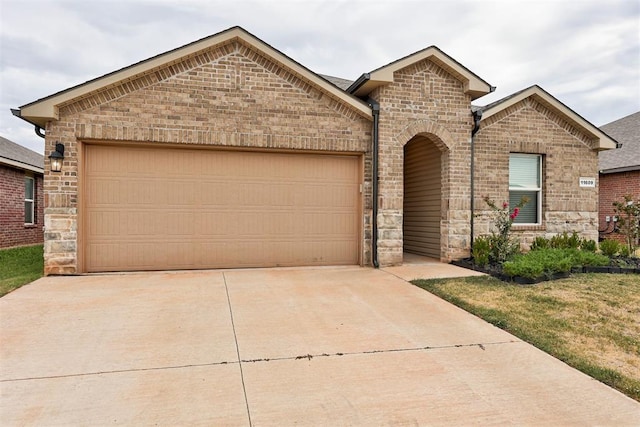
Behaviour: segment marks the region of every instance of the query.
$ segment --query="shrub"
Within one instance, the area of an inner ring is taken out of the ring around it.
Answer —
[[[534,251],[536,250],[545,249],[549,248],[550,243],[549,239],[546,238],[541,236],[537,236],[534,240],[530,248],[530,250]]]
[[[583,251],[573,248],[558,249],[552,248],[535,250],[523,255],[517,255],[514,259],[503,264],[503,272],[510,276],[519,276],[534,279],[544,276],[549,277],[556,273],[565,273],[570,271],[572,267],[589,266],[605,266],[609,264],[609,258],[605,256],[591,252]]]
[[[609,239],[601,241],[599,246],[602,253],[606,256],[610,258],[616,255],[620,249],[620,245],[618,241]]]
[[[629,257],[630,255],[630,250],[628,246],[626,245],[620,245],[619,250],[619,255],[622,257]]]
[[[609,265],[609,258],[601,254],[598,254],[594,252],[581,250],[572,251],[572,263],[574,267],[589,266],[605,266]]]
[[[595,253],[597,249],[597,245],[596,241],[592,240],[583,239],[580,244],[580,249],[584,251],[591,252]]]
[[[491,251],[491,245],[489,237],[482,236],[475,239],[473,244],[472,251],[472,256],[475,264],[482,267],[486,266],[488,264]]]
[[[526,258],[521,256],[517,256],[511,261],[506,261],[503,265],[503,272],[510,276],[519,276],[532,279],[535,279],[542,276],[544,272],[544,266],[535,260]]]
[[[558,249],[577,248],[580,246],[581,240],[578,234],[574,231],[570,236],[567,232],[564,232],[560,235],[553,236],[550,240],[550,247]]]

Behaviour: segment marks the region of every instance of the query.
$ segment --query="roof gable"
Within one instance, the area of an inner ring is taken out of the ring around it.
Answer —
[[[28,170],[42,174],[44,171],[44,156],[11,141],[3,137],[0,137],[0,164],[4,164],[22,169]]]
[[[492,90],[496,89],[449,56],[435,46],[431,46],[379,68],[369,73],[364,74],[349,87],[346,91],[360,97],[364,97],[377,87],[394,82],[394,73],[397,71],[424,60],[427,59],[432,61],[441,67],[463,83],[465,93],[469,94],[473,100],[494,91]]]
[[[503,111],[528,98],[532,98],[537,102],[560,115],[569,123],[596,139],[598,143],[594,149],[599,150],[615,149],[617,143],[615,140],[582,117],[536,84],[499,100],[478,109],[482,110],[482,122],[488,119],[492,116]]]
[[[95,92],[136,79],[159,68],[163,68],[182,61],[187,57],[195,56],[204,51],[213,47],[233,42],[238,39],[254,48],[295,75],[303,79],[338,101],[354,110],[361,115],[368,118],[372,118],[371,111],[368,105],[334,85],[240,27],[232,28],[129,66],[22,106],[15,114],[33,124],[44,127],[48,121],[59,119],[59,106],[68,104],[75,100],[84,98]]]
[[[600,127],[600,129],[621,143],[621,147],[616,149],[599,153],[599,170],[604,173],[612,173],[636,170],[640,170],[640,111],[609,123]]]

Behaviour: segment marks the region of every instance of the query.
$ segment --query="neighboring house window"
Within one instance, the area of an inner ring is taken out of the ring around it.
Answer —
[[[520,211],[519,215],[515,218],[514,223],[519,224],[541,224],[542,190],[542,156],[534,154],[521,154],[511,153],[509,161],[509,203],[512,210],[519,203],[522,197],[527,197],[529,201]]]
[[[34,186],[34,178],[30,177],[25,177],[25,211],[24,224],[35,224],[34,207],[34,193],[35,195]]]

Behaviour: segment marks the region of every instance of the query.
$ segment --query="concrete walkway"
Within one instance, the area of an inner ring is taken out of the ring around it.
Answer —
[[[25,425],[255,425],[640,425],[640,404],[582,374],[529,345],[402,280],[402,270],[341,267],[131,274],[43,278],[0,299],[0,425]],[[423,274],[434,269],[425,262]]]

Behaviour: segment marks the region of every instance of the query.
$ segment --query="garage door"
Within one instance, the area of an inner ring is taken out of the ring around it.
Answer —
[[[359,158],[355,156],[200,150],[179,148],[146,148],[123,146],[89,145],[85,149],[84,215],[85,269],[92,272],[108,271],[219,268],[352,264],[358,264],[360,216]]]

